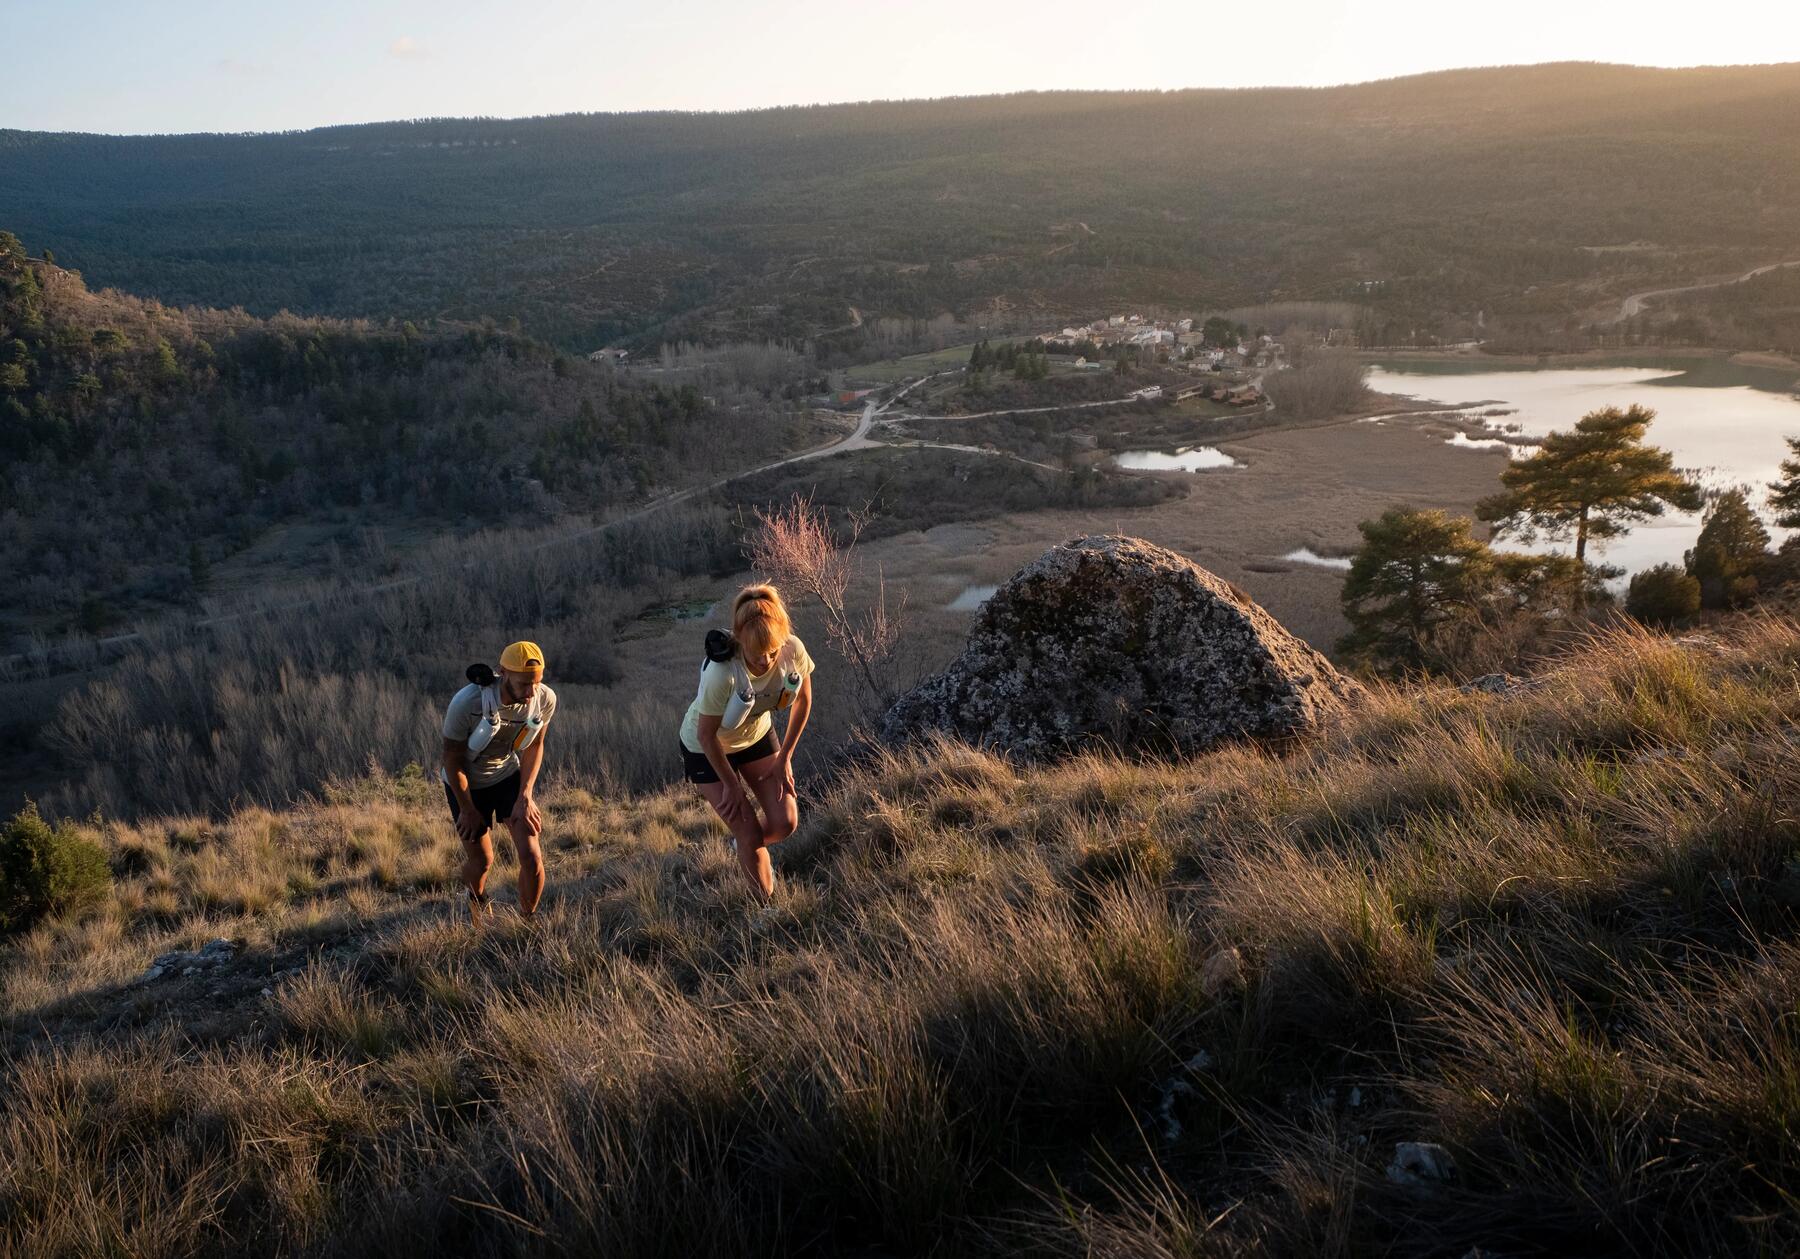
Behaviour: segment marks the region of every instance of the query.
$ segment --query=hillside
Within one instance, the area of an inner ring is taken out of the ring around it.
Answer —
[[[0,219],[101,283],[186,303],[339,316],[517,318],[528,332],[574,350],[619,340],[822,335],[846,357],[944,311],[997,324],[1016,306],[1090,312],[1111,301],[1223,307],[1286,299],[1369,301],[1367,336],[1380,340],[1507,329],[1523,338],[1601,317],[1623,294],[1784,259],[1800,251],[1800,65],[1674,70],[1564,64],[1450,72],[1328,89],[1039,94],[782,109],[723,115],[650,113],[517,119],[434,119],[279,134],[121,137],[0,131]]]
[[[14,633],[103,630],[129,616],[190,607],[226,583],[220,568],[260,545],[238,585],[315,575],[364,581],[384,575],[394,544],[482,526],[539,526],[568,515],[613,511],[668,486],[751,465],[817,437],[793,398],[804,372],[801,356],[771,349],[758,369],[668,383],[632,380],[492,325],[249,316],[242,309],[175,308],[113,290],[91,291],[79,273],[28,256],[17,238],[0,230],[0,533],[16,595],[0,609],[0,655],[15,650]]]
[[[1704,639],[1608,636],[1507,695],[1388,690],[1349,725],[1284,757],[1241,747],[1170,765],[1089,758],[1029,771],[951,744],[866,765],[806,804],[806,826],[777,856],[784,887],[773,921],[756,922],[708,814],[684,792],[601,798],[566,780],[546,803],[551,892],[535,931],[509,918],[473,935],[451,900],[456,848],[435,786],[417,774],[345,782],[317,807],[72,827],[103,844],[117,883],[100,905],[34,926],[0,957],[7,1048],[0,1062],[0,1252],[23,1254],[1021,1254],[1083,1256],[1792,1253],[1800,1244],[1798,954],[1800,625],[1759,618]],[[1389,1178],[1397,1142],[1440,1142],[1455,1161],[1448,1180]],[[231,957],[140,979],[157,955],[218,938]]]

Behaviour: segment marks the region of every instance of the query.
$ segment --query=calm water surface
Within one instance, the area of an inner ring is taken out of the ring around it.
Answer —
[[[1121,452],[1114,457],[1118,467],[1134,470],[1182,471],[1196,471],[1241,466],[1237,460],[1217,449],[1206,446],[1196,446],[1170,452],[1151,450],[1134,450]]]
[[[958,611],[976,611],[997,592],[998,585],[971,584],[967,586],[950,602],[946,606],[947,610]]]
[[[1585,413],[1601,407],[1641,405],[1657,412],[1646,440],[1670,451],[1677,465],[1711,489],[1749,484],[1752,503],[1769,523],[1765,491],[1787,453],[1784,437],[1800,435],[1800,383],[1790,371],[1737,367],[1721,360],[1572,368],[1495,369],[1482,363],[1385,364],[1370,370],[1370,388],[1456,406],[1505,407],[1514,413],[1482,419],[1496,431],[1515,423],[1524,436],[1535,437],[1572,427]],[[1679,563],[1698,535],[1700,516],[1671,512],[1605,545],[1591,544],[1589,555],[1632,572],[1659,562]],[[1451,443],[1478,451],[1495,450],[1485,439],[1464,437]],[[1525,550],[1568,552],[1573,544],[1540,542]],[[1777,543],[1789,532],[1769,526]]]

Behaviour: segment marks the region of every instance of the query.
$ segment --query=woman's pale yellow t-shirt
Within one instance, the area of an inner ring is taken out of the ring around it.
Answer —
[[[751,675],[749,680],[756,697],[751,712],[736,729],[719,729],[721,746],[728,754],[750,748],[772,729],[772,713],[791,704],[791,696],[784,689],[784,672],[779,656],[776,663],[765,675]],[[702,752],[698,729],[700,716],[724,716],[733,688],[733,662],[718,663],[709,661],[704,668],[698,693],[688,708],[680,729],[680,739],[688,752]],[[799,636],[790,636],[787,649],[792,663],[805,678],[814,672],[814,663]]]

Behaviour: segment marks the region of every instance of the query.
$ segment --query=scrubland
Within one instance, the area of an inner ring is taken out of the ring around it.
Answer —
[[[313,806],[85,827],[110,853],[115,889],[97,909],[35,925],[0,954],[6,1046],[0,1069],[0,1251],[16,1254],[1339,1254],[1791,1254],[1799,1244],[1800,952],[1793,943],[1800,897],[1800,627],[1769,617],[1686,642],[1613,632],[1509,694],[1380,689],[1360,717],[1298,749],[1231,748],[1176,765],[1097,754],[1036,770],[953,744],[892,752],[843,771],[806,799],[803,830],[779,849],[777,909],[756,918],[711,817],[682,791],[615,797],[567,787],[545,801],[551,892],[535,925],[502,910],[492,927],[471,929],[454,898],[456,850],[437,785],[415,773],[344,780]],[[1398,1141],[1441,1142],[1457,1162],[1452,1179],[1406,1187],[1384,1175]],[[139,981],[153,956],[223,936],[240,947],[224,965]]]

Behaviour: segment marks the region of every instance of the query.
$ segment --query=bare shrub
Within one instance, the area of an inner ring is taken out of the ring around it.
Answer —
[[[889,610],[883,577],[877,575],[875,596],[860,614],[851,610],[847,601],[851,580],[857,575],[856,546],[870,518],[866,512],[849,512],[843,540],[834,535],[826,515],[808,499],[795,494],[788,504],[770,511],[756,510],[756,523],[746,546],[752,566],[776,585],[815,599],[824,610],[828,640],[853,668],[864,720],[872,720],[892,702],[896,689],[892,665],[901,630],[901,608]]]
[[[1307,354],[1299,365],[1265,374],[1262,387],[1279,414],[1288,419],[1312,419],[1323,418],[1352,409],[1368,396],[1366,381],[1368,366],[1353,355],[1339,353],[1318,352]]]

